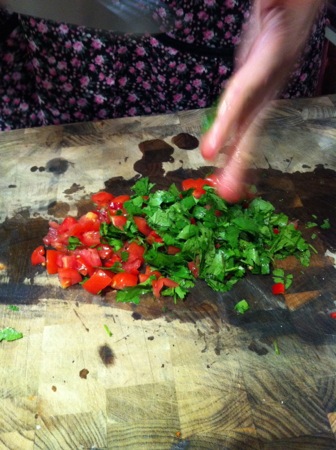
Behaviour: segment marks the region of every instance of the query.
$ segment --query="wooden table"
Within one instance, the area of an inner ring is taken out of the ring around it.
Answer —
[[[0,449],[76,450],[81,449],[226,449],[235,450],[258,449],[336,449],[336,322],[328,314],[336,308],[335,254],[336,248],[336,97],[275,102],[258,137],[259,152],[254,161],[252,170],[260,195],[274,203],[278,209],[301,222],[329,218],[332,229],[303,230],[308,237],[313,231],[318,235],[314,243],[318,251],[307,270],[290,258],[283,266],[294,275],[294,283],[284,296],[272,296],[272,277],[251,276],[238,283],[232,291],[224,295],[216,294],[199,282],[185,302],[176,305],[171,301],[144,300],[139,306],[116,304],[113,293],[103,297],[91,296],[78,287],[62,290],[56,278],[29,264],[30,253],[46,233],[49,219],[61,220],[67,214],[82,214],[91,208],[90,194],[106,188],[116,193],[126,192],[138,175],[147,175],[162,188],[187,176],[201,176],[208,173],[197,147],[203,110],[170,115],[112,120],[102,122],[21,130],[0,134],[0,328],[13,327],[25,335],[20,341],[0,343]],[[233,310],[234,303],[245,297],[251,305],[250,311],[239,317]],[[113,334],[110,338],[103,327],[106,323]],[[19,305],[19,311],[13,311],[7,305]],[[276,340],[281,354],[273,349]]]

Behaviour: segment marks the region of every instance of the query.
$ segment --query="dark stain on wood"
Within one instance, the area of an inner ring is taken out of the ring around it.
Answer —
[[[199,144],[199,139],[194,136],[188,133],[179,133],[179,134],[173,137],[172,139],[172,143],[181,149],[188,150],[193,150],[197,148]]]
[[[48,214],[56,218],[64,218],[68,213],[70,209],[70,205],[64,202],[58,202],[54,201],[48,205]]]
[[[98,353],[102,361],[105,366],[109,366],[115,363],[115,356],[113,351],[109,345],[105,344],[101,346],[100,346],[98,350]]]
[[[79,374],[80,378],[85,379],[87,379],[88,373],[89,375],[89,370],[88,370],[85,368],[84,368],[80,370]]]
[[[56,158],[49,160],[46,165],[46,169],[47,171],[56,175],[60,175],[64,173],[68,170],[70,163],[66,159],[62,158]]]
[[[73,183],[70,188],[63,190],[64,194],[70,195],[75,193],[79,191],[84,189],[84,187],[79,185],[80,184],[74,183]]]
[[[57,390],[57,388],[54,384],[51,389],[52,389],[53,392],[56,392]]]
[[[15,188],[18,186],[14,184],[10,184],[9,186],[8,184],[8,188]]]
[[[136,312],[135,311],[132,315],[132,318],[135,320],[139,320],[143,317],[142,316],[140,313]]]
[[[172,156],[174,152],[174,148],[170,145],[164,141],[160,139],[155,139],[151,140],[144,141],[139,144],[139,148],[143,155],[141,159],[134,164],[134,170],[139,173],[143,176],[149,176],[150,178],[157,177],[161,177],[164,175],[164,171],[162,165],[165,162],[173,162],[174,160]]]
[[[249,350],[255,353],[259,356],[263,356],[267,354],[268,354],[268,350],[257,342],[252,340],[248,347]]]

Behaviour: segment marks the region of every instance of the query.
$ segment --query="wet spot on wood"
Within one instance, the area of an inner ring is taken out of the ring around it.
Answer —
[[[172,143],[181,149],[188,150],[193,150],[197,148],[199,144],[199,139],[194,136],[188,133],[180,133],[172,138]]]
[[[172,156],[174,152],[174,148],[163,140],[159,139],[154,139],[150,140],[144,141],[139,144],[139,148],[143,155],[141,159],[134,164],[134,170],[144,176],[164,176],[164,171],[162,165],[165,162],[173,162],[174,160]]]
[[[39,172],[43,172],[47,169],[43,166],[41,166],[38,168]]]
[[[82,368],[84,369],[80,370],[79,374],[80,378],[85,379],[87,379],[87,377],[89,373],[89,372],[86,368]]]
[[[149,336],[147,339],[151,341],[155,340],[154,339],[154,336]]]
[[[132,317],[134,320],[140,320],[142,317],[142,315],[136,312],[133,312]]]
[[[9,186],[8,184],[8,188],[14,188],[18,187],[14,184],[10,184]]]
[[[66,159],[62,158],[55,158],[51,160],[46,164],[46,170],[56,175],[60,175],[64,173],[68,170],[70,163]]]
[[[30,169],[31,172],[36,172],[38,169],[38,167],[36,166],[32,166]]]
[[[57,391],[57,387],[53,385],[51,388],[53,392],[56,392]]]
[[[70,209],[70,207],[67,203],[63,202],[55,202],[57,201],[50,203],[48,206],[48,214],[56,218],[64,218],[68,213]]]
[[[249,350],[255,353],[260,356],[264,356],[264,355],[268,354],[268,350],[255,341],[251,341],[251,342],[248,347]]]
[[[80,184],[74,183],[73,183],[70,188],[63,190],[64,194],[68,194],[69,195],[77,192],[84,189],[84,187],[79,185]]]
[[[115,356],[112,349],[111,349],[109,345],[105,344],[105,345],[99,347],[98,353],[104,365],[108,366],[113,364],[115,360]]]

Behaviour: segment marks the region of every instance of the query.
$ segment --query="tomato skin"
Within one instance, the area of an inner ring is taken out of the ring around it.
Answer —
[[[125,272],[120,272],[116,274],[115,274],[112,280],[111,286],[115,289],[117,290],[121,290],[125,288],[125,287],[129,287],[136,286],[138,283],[138,276],[134,274]]]
[[[153,276],[157,279],[161,277],[162,277],[162,275],[159,271],[155,270],[152,270],[151,267],[147,265],[144,273],[139,274],[139,281],[142,283],[146,281],[149,277]]]
[[[272,287],[272,294],[275,295],[284,294],[285,292],[285,287],[284,283],[280,283],[275,283]]]
[[[152,229],[148,224],[146,219],[142,217],[138,216],[134,216],[133,219],[140,233],[144,235],[144,236],[148,236],[153,230]]]
[[[205,185],[209,185],[208,181],[200,178],[196,179],[189,178],[182,181],[182,189],[185,190],[193,189],[193,193],[192,194],[195,198],[199,198],[204,194],[207,192],[203,189]]]
[[[163,243],[163,241],[162,237],[159,236],[156,231],[152,230],[146,238],[146,241],[150,244],[152,244],[156,242],[161,243]]]
[[[113,254],[113,249],[107,244],[102,244],[98,246],[97,249],[99,256],[102,260],[106,260],[110,258]]]
[[[152,281],[153,293],[156,298],[160,297],[161,292],[164,286],[165,287],[178,287],[178,283],[168,278],[162,277],[160,278]]]
[[[88,247],[98,246],[100,243],[100,232],[98,231],[88,231],[84,233],[80,239],[83,244]]]
[[[47,249],[46,254],[46,269],[48,274],[57,274],[58,272],[59,265],[58,263],[61,252],[58,251],[53,249]]]
[[[99,207],[108,207],[113,199],[114,199],[114,196],[111,194],[107,192],[103,191],[96,193],[91,196],[91,200]]]
[[[58,275],[60,283],[62,288],[67,288],[82,281],[82,277],[79,272],[75,269],[71,268],[59,268],[58,271]]]
[[[96,295],[97,294],[104,289],[109,286],[110,286],[113,278],[113,274],[111,274],[107,271],[105,271],[101,269],[97,269],[88,280],[87,280],[82,284],[83,288],[92,294]]]
[[[199,276],[199,267],[194,261],[190,261],[187,263],[190,271],[195,278],[198,278]]]
[[[181,252],[181,249],[175,246],[169,245],[167,248],[167,254],[172,255],[174,255]]]
[[[112,209],[117,210],[119,210],[123,208],[123,204],[127,201],[130,200],[130,196],[128,195],[119,195],[121,196],[114,197],[114,198],[110,203],[109,207]]]
[[[127,221],[127,219],[125,216],[121,215],[112,215],[110,219],[112,223],[116,228],[123,229]]]
[[[31,261],[32,265],[45,264],[46,260],[45,253],[45,247],[41,245],[37,247],[36,247],[32,253],[31,256]]]

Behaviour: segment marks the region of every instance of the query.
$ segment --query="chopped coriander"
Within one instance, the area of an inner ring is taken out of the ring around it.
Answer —
[[[0,331],[0,342],[4,340],[9,342],[12,341],[14,341],[23,338],[23,334],[19,332],[12,328],[8,327],[1,330]]]
[[[235,311],[240,314],[243,314],[250,309],[248,302],[244,299],[243,299],[237,303],[234,308]]]
[[[19,311],[19,307],[15,305],[8,305],[8,309],[9,309],[13,311]]]
[[[305,228],[307,228],[307,229],[316,227],[319,225],[315,222],[312,222],[310,221],[306,223]]]
[[[324,219],[323,223],[321,224],[320,228],[325,229],[330,229],[331,227],[331,225],[329,219]]]
[[[78,238],[74,236],[70,236],[68,242],[68,247],[67,245],[68,250],[74,250],[79,247],[83,245],[79,238]]]
[[[280,355],[280,351],[277,340],[275,338],[273,342],[274,350],[276,355]]]
[[[287,289],[292,285],[293,279],[293,275],[291,274],[285,274],[284,270],[280,268],[276,268],[278,269],[274,269],[272,273],[273,277],[274,283],[282,283],[284,284],[286,289]]]
[[[104,324],[104,328],[109,337],[112,337],[113,334],[109,328],[106,324]]]

